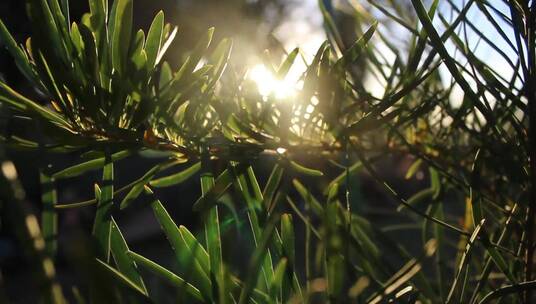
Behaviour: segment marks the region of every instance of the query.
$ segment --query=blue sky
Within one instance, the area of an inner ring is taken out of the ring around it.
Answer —
[[[317,0],[294,0],[289,6],[289,15],[279,27],[275,29],[274,35],[282,42],[288,52],[299,46],[305,59],[310,61],[321,44],[326,38],[323,28],[323,20],[319,9]],[[504,58],[483,41],[479,39],[477,34],[467,26],[467,34],[470,47],[477,56],[502,76],[509,80],[513,74],[513,70]],[[485,16],[478,8],[474,2],[468,13],[468,19],[482,32],[512,59],[515,64],[516,52],[506,43]],[[378,97],[383,95],[383,85],[373,77],[368,77],[367,83],[371,92]],[[349,2],[366,7],[366,1],[360,0],[333,0],[334,7],[350,9]],[[302,61],[298,60],[289,75],[290,81],[297,80],[306,67]],[[447,20],[451,21],[451,6],[446,0],[440,0],[438,14],[442,14]],[[513,42],[513,33],[508,25],[499,18],[492,12],[497,22]],[[380,43],[376,46],[388,60],[394,60],[395,56],[387,47]],[[500,0],[488,1],[506,15],[509,16],[508,7]],[[405,40],[409,32],[400,27],[395,27],[391,34],[396,34],[397,39]],[[463,94],[460,88],[455,88],[451,98],[454,104],[461,103]],[[451,56],[461,59],[452,42],[447,41],[446,45]],[[451,77],[447,69],[443,66],[439,69],[446,85],[451,81]],[[437,15],[433,22],[441,35],[445,28]],[[452,0],[461,10],[469,0]],[[386,18],[376,10],[373,15],[380,19]],[[459,31],[464,28],[459,25],[457,33],[463,38],[464,33]],[[380,26],[379,30],[387,34],[387,28]]]

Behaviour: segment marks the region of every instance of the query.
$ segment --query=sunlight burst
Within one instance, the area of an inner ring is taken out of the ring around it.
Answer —
[[[266,99],[271,95],[275,96],[275,98],[279,100],[283,100],[292,97],[296,94],[297,89],[297,84],[293,81],[287,78],[279,79],[262,64],[258,64],[251,69],[248,74],[248,78],[253,81],[257,85],[259,93]]]

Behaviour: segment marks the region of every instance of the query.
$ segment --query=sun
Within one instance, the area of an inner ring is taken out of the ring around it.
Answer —
[[[274,96],[278,100],[287,100],[295,95],[297,91],[297,86],[296,82],[291,80],[287,77],[283,79],[280,79],[266,68],[263,64],[257,64],[249,70],[247,78],[254,82],[257,85],[259,93],[266,99],[270,96]]]

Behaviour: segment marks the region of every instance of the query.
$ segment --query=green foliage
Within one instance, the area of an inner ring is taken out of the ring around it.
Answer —
[[[24,76],[45,96],[45,104],[24,96],[0,80],[0,103],[11,111],[13,119],[24,118],[44,135],[29,139],[18,133],[0,137],[9,148],[54,153],[80,153],[81,162],[52,174],[48,167],[40,172],[43,212],[40,229],[35,218],[20,209],[16,177],[3,162],[0,185],[2,208],[10,211],[11,223],[36,265],[43,301],[61,304],[65,299],[55,279],[53,261],[57,248],[57,213],[64,209],[96,205],[92,235],[97,249],[91,261],[114,282],[109,302],[160,300],[146,283],[149,272],[176,290],[181,301],[200,303],[487,303],[493,300],[532,303],[536,197],[536,96],[534,86],[536,74],[534,2],[513,1],[501,3],[507,10],[490,1],[443,2],[433,1],[428,9],[421,0],[412,0],[410,5],[370,1],[366,9],[357,1],[350,1],[358,35],[352,44],[345,43],[335,16],[324,0],[319,3],[329,41],[324,42],[301,76],[303,87],[295,95],[280,97],[276,91],[262,97],[246,76],[227,68],[234,43],[226,38],[213,44],[214,28],[207,30],[176,71],[163,58],[177,36],[177,28],[165,23],[164,12],[157,13],[147,33],[133,30],[133,0],[115,0],[109,10],[108,0],[89,0],[90,12],[71,24],[68,1],[38,0],[27,2],[33,36],[20,46],[0,20],[0,39]],[[146,198],[174,253],[176,268],[170,269],[131,250],[113,216]],[[196,234],[176,223],[152,189],[175,186],[198,177],[202,193],[191,209],[202,219],[202,233]],[[71,204],[57,204],[55,181],[102,169],[102,180],[95,184],[95,199]],[[134,155],[157,151],[166,157],[131,183],[119,188],[114,177],[114,164]],[[367,177],[396,205],[387,213],[388,225],[374,219],[356,184]],[[510,79],[477,54],[478,45],[467,36],[472,33],[512,68]],[[296,48],[277,64],[267,66],[277,80],[285,79],[301,53]],[[471,9],[483,14],[510,54],[496,45],[468,15]],[[249,223],[243,245],[228,241],[242,232],[226,228],[227,221],[242,221]],[[273,169],[265,183],[256,177],[257,167],[267,159]],[[238,245],[250,261],[236,261],[226,253]],[[372,92],[364,83],[363,74],[382,84],[382,92]],[[425,186],[407,191],[392,181],[394,176],[410,187],[419,178]],[[384,165],[397,159],[408,160],[404,172]],[[461,105],[453,103],[454,91],[461,89]],[[411,229],[418,229],[422,238],[400,239],[400,234],[420,236]],[[108,295],[92,286],[90,295],[101,294]],[[174,167],[175,173],[160,173]]]

